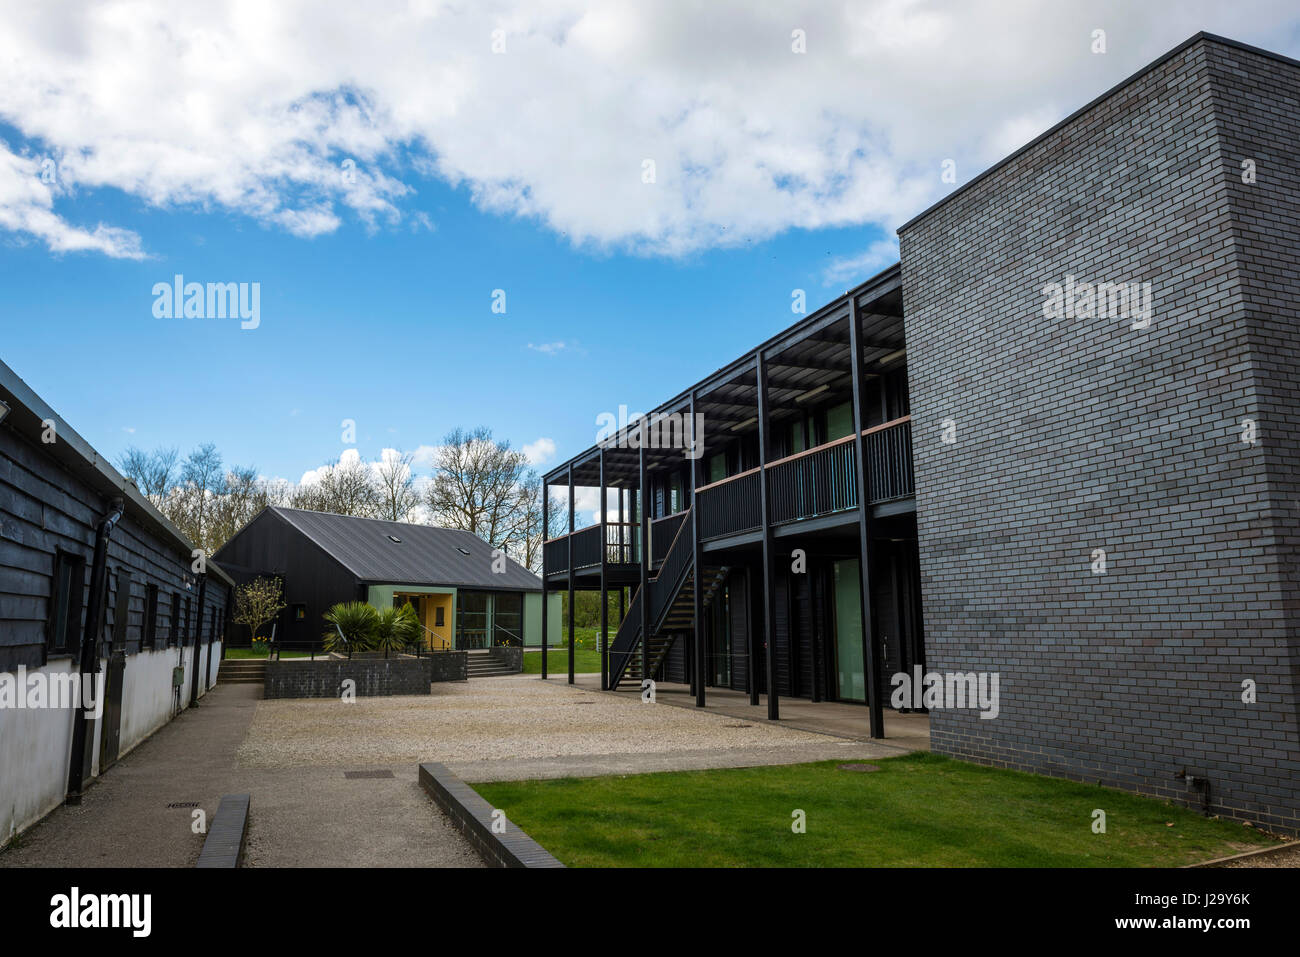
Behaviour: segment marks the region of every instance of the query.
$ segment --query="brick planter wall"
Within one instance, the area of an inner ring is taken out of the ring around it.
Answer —
[[[341,696],[344,681],[352,679],[357,697],[430,694],[430,684],[435,681],[467,680],[467,654],[460,652],[445,652],[423,657],[328,659],[307,660],[295,659],[267,662],[264,683],[264,697],[268,699],[291,698],[331,698]]]

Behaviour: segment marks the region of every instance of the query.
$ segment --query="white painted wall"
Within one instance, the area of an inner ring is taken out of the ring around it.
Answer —
[[[221,662],[222,649],[223,647],[222,642],[214,640],[211,645],[210,658],[208,661],[208,677],[207,686],[210,688],[215,686],[217,676]],[[207,692],[200,690],[200,698]]]
[[[0,846],[7,844],[14,834],[32,825],[62,803],[66,795],[75,711],[71,709],[22,709],[0,708],[0,821]],[[123,679],[122,715],[119,760],[173,717],[174,700],[171,675],[181,653],[179,648],[148,650],[126,658]],[[28,669],[27,674],[71,673],[76,669],[72,659],[61,659],[40,669]],[[192,649],[184,649],[186,679],[181,696],[182,707],[187,706],[190,691]],[[93,723],[93,774],[99,774],[100,722]],[[214,677],[220,661],[221,643],[214,643],[211,673]],[[100,667],[107,668],[107,662],[101,658]]]
[[[63,801],[66,794],[74,712],[70,709],[36,709],[0,708],[0,804],[0,845],[5,844],[16,833],[38,820]],[[61,659],[42,668],[28,669],[27,675],[67,673],[76,671],[72,659]]]

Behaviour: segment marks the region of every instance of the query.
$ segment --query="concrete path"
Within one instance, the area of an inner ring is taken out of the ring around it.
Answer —
[[[884,711],[885,739],[876,741],[870,738],[868,710],[863,705],[837,702],[814,702],[801,698],[780,698],[779,703],[779,718],[777,722],[768,722],[766,696],[759,695],[759,705],[750,705],[748,693],[726,689],[707,688],[705,710],[697,709],[688,685],[660,681],[656,687],[656,701],[708,715],[723,716],[894,748],[905,752],[930,750],[929,716],[923,713],[902,714],[888,708]],[[576,674],[575,687],[599,692],[600,674]],[[628,683],[612,694],[631,699],[639,698],[639,689]],[[567,675],[562,675],[554,680],[567,684]]]
[[[224,793],[250,793],[251,808],[244,866],[483,866],[480,858],[419,787],[415,763],[363,768],[368,773],[391,771],[392,777],[347,778],[340,767],[244,768],[237,765],[237,753],[250,725],[262,692],[258,685],[221,685],[204,697],[199,707],[180,716],[116,764],[90,788],[79,807],[61,807],[0,855],[0,867],[193,866],[202,847],[203,835],[191,833],[192,808],[168,808],[171,803],[197,802],[211,820]]]

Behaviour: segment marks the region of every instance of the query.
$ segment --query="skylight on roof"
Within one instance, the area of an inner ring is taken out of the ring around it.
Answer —
[[[463,554],[463,555],[470,556],[471,554],[470,550],[462,546],[457,546],[457,550]]]
[[[390,541],[400,544],[402,542],[401,538],[391,534],[387,536]]]

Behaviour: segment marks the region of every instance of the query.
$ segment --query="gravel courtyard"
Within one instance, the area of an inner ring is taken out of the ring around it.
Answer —
[[[241,767],[256,768],[391,766],[439,761],[470,781],[791,763],[841,757],[866,758],[901,753],[897,748],[854,742],[762,722],[751,722],[572,687],[559,680],[523,675],[435,685],[431,697],[359,698],[354,704],[328,699],[258,701],[255,716],[236,757]]]

